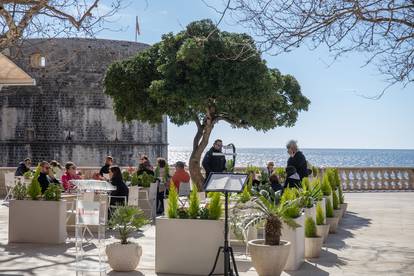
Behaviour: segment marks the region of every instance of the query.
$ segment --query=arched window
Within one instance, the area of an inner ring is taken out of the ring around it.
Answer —
[[[34,53],[36,54],[32,54],[30,58],[30,63],[33,68],[44,68],[46,65],[46,60],[45,56],[44,56],[39,53]]]

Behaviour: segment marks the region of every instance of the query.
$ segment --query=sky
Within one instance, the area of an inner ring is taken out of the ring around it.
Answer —
[[[355,53],[349,54],[332,63],[332,56],[325,47],[312,51],[305,45],[294,51],[276,56],[264,55],[268,66],[279,69],[283,74],[292,74],[298,81],[302,92],[311,102],[309,110],[300,114],[294,128],[276,128],[267,132],[258,132],[253,129],[246,130],[234,129],[224,122],[219,122],[214,129],[209,141],[221,138],[225,144],[232,143],[239,147],[264,148],[270,147],[283,148],[289,139],[296,139],[302,148],[352,148],[375,149],[414,149],[414,85],[396,85],[387,90],[386,94],[378,100],[371,100],[361,96],[377,96],[388,84],[373,65],[364,66],[365,55]],[[193,21],[208,18],[217,21],[219,16],[215,11],[209,8],[200,0],[136,0],[129,3],[128,7],[120,11],[110,26],[113,29],[123,29],[119,31],[104,31],[96,36],[100,38],[134,41],[135,16],[139,17],[141,35],[137,37],[139,42],[150,44],[160,41],[162,34],[170,32],[176,33],[184,29],[187,24]],[[179,127],[169,122],[168,129],[169,146],[191,146],[196,129],[194,123]],[[250,33],[248,29],[234,25],[230,19],[225,19],[219,26],[221,30]],[[208,3],[219,5],[221,0],[212,0]]]

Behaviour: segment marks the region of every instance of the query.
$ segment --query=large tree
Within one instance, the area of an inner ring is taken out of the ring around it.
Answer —
[[[17,0],[9,1],[5,0],[0,0],[0,51],[8,47],[18,45],[22,38],[31,37],[40,37],[44,38],[68,36],[93,36],[97,31],[102,30],[104,22],[110,17],[114,15],[121,7],[122,0]]]
[[[251,29],[255,35],[262,49],[275,53],[290,51],[303,44],[311,48],[315,48],[321,45],[325,45],[337,56],[351,52],[361,52],[367,55],[366,64],[374,62],[381,73],[385,74],[390,82],[407,84],[414,81],[414,0],[323,0],[228,0],[227,8],[223,10],[231,13],[233,18],[240,24]]]
[[[105,93],[113,98],[115,112],[120,120],[130,121],[135,119],[152,123],[161,122],[163,115],[168,115],[172,123],[182,125],[192,122],[196,123],[197,129],[193,142],[193,149],[189,162],[190,173],[193,180],[201,187],[203,179],[200,169],[201,156],[208,143],[213,128],[220,121],[224,121],[236,128],[253,128],[257,130],[266,131],[279,126],[293,126],[297,120],[299,112],[308,108],[309,100],[301,94],[300,86],[293,76],[283,75],[276,69],[269,69],[255,46],[253,39],[249,35],[220,31],[209,19],[190,23],[185,30],[175,35],[171,33],[164,35],[161,41],[130,59],[114,63],[108,68],[104,81]]]

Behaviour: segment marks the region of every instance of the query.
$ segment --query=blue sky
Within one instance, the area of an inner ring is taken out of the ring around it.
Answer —
[[[288,139],[297,139],[301,147],[308,148],[379,148],[400,149],[405,148],[414,149],[414,85],[404,87],[398,85],[393,87],[379,100],[368,100],[358,95],[374,96],[378,94],[387,84],[374,66],[367,66],[362,68],[365,58],[363,54],[350,54],[341,58],[330,66],[326,66],[333,60],[330,54],[324,47],[312,52],[304,46],[292,52],[276,56],[264,55],[269,67],[278,68],[283,74],[291,74],[299,81],[303,94],[311,100],[309,111],[301,113],[295,126],[291,128],[277,128],[265,133],[252,130],[244,130],[232,129],[226,122],[220,122],[213,131],[211,139],[222,138],[225,143],[234,143],[240,147],[283,147]],[[217,20],[219,15],[204,5],[201,0],[148,0],[148,5],[144,0],[131,2],[128,8],[121,10],[112,28],[122,27],[123,31],[115,32],[106,31],[99,34],[99,38],[134,41],[135,15],[139,16],[141,34],[138,38],[139,42],[151,44],[159,41],[163,33],[180,31],[191,21],[207,18]],[[195,125],[191,124],[181,127],[169,124],[168,139],[171,146],[190,146],[195,132]],[[248,32],[249,30],[233,25],[230,20],[225,20],[219,28],[230,31]]]

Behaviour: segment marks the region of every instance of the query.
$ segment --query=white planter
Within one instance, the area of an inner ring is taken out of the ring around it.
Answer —
[[[291,246],[290,242],[282,240],[280,241],[280,245],[274,246],[265,245],[263,239],[259,239],[257,240],[253,240],[248,242],[250,250],[252,262],[255,269],[259,276],[277,276],[281,274],[284,269],[289,253]]]
[[[289,255],[286,263],[285,270],[297,270],[304,261],[305,246],[304,241],[304,226],[305,216],[303,215],[293,220],[297,223],[302,226],[295,229],[291,228],[284,223],[283,224],[281,239],[291,242],[291,247]]]
[[[317,204],[321,204],[323,214],[324,218],[324,224],[326,224],[326,198],[324,197],[323,196],[322,200],[317,202]]]
[[[17,242],[40,243],[59,244],[65,242],[67,236],[66,227],[66,200],[56,201],[30,200],[10,200],[9,209],[9,226],[8,237],[9,243]]]
[[[305,219],[309,217],[311,217],[316,224],[316,206],[314,206],[310,208],[304,208]]]
[[[113,243],[106,246],[106,253],[108,258],[108,262],[111,268],[115,271],[123,271],[123,272],[135,270],[139,263],[140,258],[142,254],[142,247],[135,243],[124,244],[118,243]]]
[[[340,209],[334,209],[334,216],[337,217],[338,217],[338,221],[340,221],[342,217],[342,210]]]
[[[178,219],[170,219],[163,217],[156,217],[156,237],[155,260],[155,272],[160,273],[186,275],[208,275],[213,267],[218,248],[224,244],[224,223],[222,220]],[[223,273],[224,264],[223,259],[223,254],[221,254],[214,273]]]
[[[339,217],[334,217],[332,218],[327,218],[327,224],[331,225],[330,226],[329,231],[329,233],[336,233],[337,226],[339,221]]]
[[[340,204],[342,212],[342,218],[345,214],[348,206],[348,203],[342,203],[344,204]]]
[[[328,237],[330,225],[329,224],[325,224],[323,225],[316,225],[317,231],[316,230],[317,236],[319,236],[323,238],[323,242],[326,241],[327,235]]]
[[[321,248],[323,242],[323,238],[321,237],[317,237],[311,238],[305,237],[305,257],[308,258],[317,258],[320,256]]]

